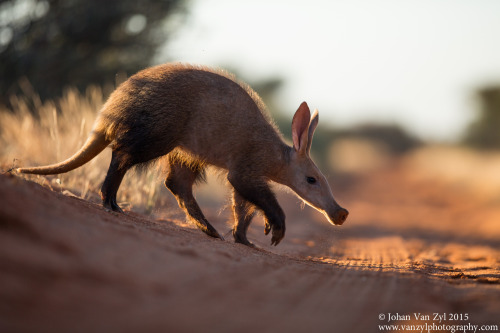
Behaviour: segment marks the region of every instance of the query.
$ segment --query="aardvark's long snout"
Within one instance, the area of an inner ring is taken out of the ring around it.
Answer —
[[[325,214],[330,222],[331,223],[335,225],[342,225],[345,221],[346,220],[349,213],[347,210],[339,206],[338,207],[334,209],[331,213]]]

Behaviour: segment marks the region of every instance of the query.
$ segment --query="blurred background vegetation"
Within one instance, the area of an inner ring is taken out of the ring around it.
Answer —
[[[0,70],[2,77],[0,82],[1,102],[8,105],[9,95],[26,93],[27,81],[42,100],[60,97],[66,87],[75,87],[83,92],[90,85],[99,85],[114,84],[117,76],[131,75],[139,70],[149,66],[159,47],[168,41],[170,29],[168,26],[169,18],[173,13],[179,14],[185,12],[185,0],[164,0],[160,1],[144,0],[139,1],[129,0],[113,1],[89,0],[11,0],[0,2]]]
[[[469,127],[462,142],[472,147],[483,149],[500,149],[500,86],[490,86],[479,89],[476,93],[476,96],[479,106],[477,110],[476,118]]]

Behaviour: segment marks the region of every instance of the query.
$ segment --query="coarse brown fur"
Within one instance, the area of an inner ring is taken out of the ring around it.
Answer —
[[[210,236],[222,238],[206,219],[194,198],[192,191],[193,184],[203,176],[205,165],[212,165],[228,171],[227,177],[233,188],[233,207],[235,218],[234,237],[237,242],[252,245],[245,236],[256,207],[263,211],[266,221],[266,234],[272,230],[272,244],[277,245],[285,235],[285,215],[268,184],[270,180],[287,185],[314,207],[323,212],[332,223],[343,224],[348,212],[336,204],[326,181],[309,157],[309,151],[313,133],[317,123],[317,112],[311,120],[308,107],[304,102],[297,112],[292,125],[294,136],[294,147],[287,145],[269,116],[262,101],[252,89],[227,73],[207,68],[175,63],[152,67],[139,72],[120,85],[111,95],[99,114],[89,138],[82,149],[66,161],[50,166],[18,169],[21,173],[52,174],[70,171],[86,163],[111,143],[112,159],[100,193],[104,206],[113,210],[121,211],[116,202],[117,191],[126,172],[132,167],[161,158],[161,163],[169,165],[165,184],[174,195],[185,212],[198,227]],[[304,180],[313,177],[317,185],[307,185]],[[305,175],[295,175],[301,172],[309,173]]]

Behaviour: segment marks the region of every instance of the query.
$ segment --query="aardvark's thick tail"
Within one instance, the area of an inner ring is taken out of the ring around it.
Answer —
[[[101,133],[92,132],[82,148],[71,157],[64,161],[56,164],[38,167],[18,168],[17,171],[21,173],[36,174],[44,175],[65,173],[81,166],[88,162],[96,156],[110,144],[110,141],[106,140],[105,135]]]

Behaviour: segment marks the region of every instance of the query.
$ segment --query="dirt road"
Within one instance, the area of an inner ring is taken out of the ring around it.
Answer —
[[[255,250],[233,243],[228,236],[226,241],[213,240],[181,221],[159,219],[130,212],[124,215],[107,212],[97,204],[59,193],[13,176],[0,175],[0,332],[381,332],[384,325],[413,325],[414,331],[427,323],[432,332],[451,331],[451,325],[484,325],[483,330],[497,331],[500,324],[500,199],[474,200],[477,196],[458,185],[443,184],[421,179],[402,168],[395,167],[337,186],[334,190],[341,203],[352,212],[345,225],[339,228],[328,225],[321,215],[308,208],[301,209],[297,198],[283,193],[279,198],[287,215],[287,236],[278,247],[269,247],[270,238],[264,236],[261,221],[252,225],[249,238],[262,248]],[[223,234],[229,230],[223,215],[206,213]],[[434,314],[447,316],[441,323]]]

